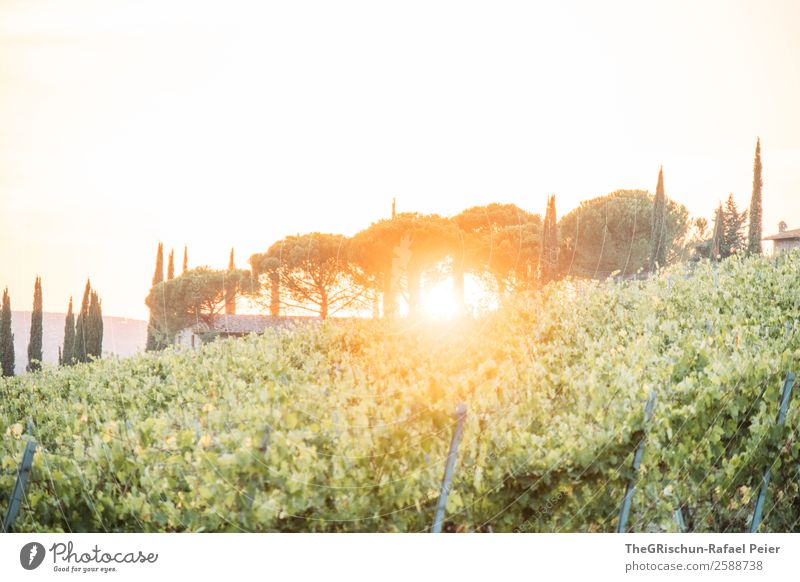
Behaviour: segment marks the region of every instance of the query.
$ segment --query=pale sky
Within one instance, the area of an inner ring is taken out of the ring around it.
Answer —
[[[555,193],[561,215],[583,200],[621,188],[654,189],[659,165],[664,165],[667,194],[697,215],[711,217],[713,207],[731,191],[742,206],[749,204],[755,136],[761,135],[764,158],[764,230],[771,233],[780,219],[800,228],[800,1],[635,1],[515,2],[375,2],[214,2],[159,0],[0,0],[0,285],[9,285],[14,309],[30,309],[35,274],[43,276],[45,310],[64,312],[69,294],[78,295],[88,275],[102,296],[105,314],[144,318],[157,240],[176,248],[179,264],[184,242],[189,245],[190,263],[224,267],[233,245],[240,263],[285,235],[313,231],[353,233],[389,213],[392,196],[401,210],[452,214],[477,203],[508,202],[542,213],[549,193]]]

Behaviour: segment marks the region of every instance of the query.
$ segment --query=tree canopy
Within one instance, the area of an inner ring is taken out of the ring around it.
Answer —
[[[255,288],[249,271],[240,269],[224,270],[213,270],[206,267],[199,267],[185,272],[171,280],[162,281],[153,287],[145,302],[151,311],[153,330],[160,344],[166,345],[171,342],[178,331],[194,324],[203,323],[213,329],[216,317],[224,312],[226,303],[232,297],[247,296],[253,293]]]
[[[580,206],[563,217],[559,224],[561,237],[560,271],[563,276],[594,277],[604,277],[618,271],[623,276],[648,268],[652,246],[651,242],[654,198],[650,193],[640,190],[620,190],[607,195],[582,202]],[[679,250],[681,240],[685,235],[689,226],[688,210],[669,199],[666,203],[666,235],[668,258]]]
[[[257,273],[267,275],[267,280],[261,284],[270,282],[269,275],[277,277],[282,293],[279,298],[280,303],[287,308],[313,312],[324,318],[341,310],[360,306],[366,299],[365,291],[358,274],[348,257],[350,240],[341,234],[310,233],[305,235],[289,236],[273,244],[266,253],[253,255],[249,261]]]

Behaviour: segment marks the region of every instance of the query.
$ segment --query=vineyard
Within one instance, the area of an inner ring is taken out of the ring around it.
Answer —
[[[614,532],[627,486],[634,480],[628,531],[747,531],[766,467],[772,471],[760,531],[796,531],[800,520],[800,402],[790,402],[784,426],[776,424],[785,376],[800,364],[800,255],[784,255],[675,267],[645,281],[591,283],[565,281],[513,302],[484,318],[453,323],[361,321],[336,322],[209,344],[197,351],[150,353],[124,360],[110,359],[0,381],[0,510],[7,508],[27,439],[35,439],[38,448],[15,527],[16,531],[429,531],[455,424],[454,411],[463,402],[466,414],[446,506],[446,531]],[[645,402],[654,397],[652,417],[645,422]],[[631,467],[639,445],[643,452],[637,473]]]

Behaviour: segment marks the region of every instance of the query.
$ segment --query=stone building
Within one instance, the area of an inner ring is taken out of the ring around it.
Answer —
[[[779,225],[779,233],[766,237],[762,240],[773,242],[773,247],[774,253],[784,252],[796,249],[800,249],[800,229],[795,229],[789,230],[785,222],[781,222]]]

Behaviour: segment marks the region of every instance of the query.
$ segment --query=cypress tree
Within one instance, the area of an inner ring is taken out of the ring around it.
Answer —
[[[232,286],[226,289],[225,310],[226,315],[236,315],[236,289]],[[235,270],[234,249],[231,248],[229,259],[228,270],[231,271]]]
[[[42,348],[43,338],[43,312],[42,297],[41,278],[37,277],[35,282],[33,306],[31,320],[30,337],[28,347],[28,360],[27,371],[33,372],[41,369],[43,358]]]
[[[762,254],[762,188],[763,186],[760,141],[758,137],[755,153],[753,177],[752,197],[749,212],[748,252],[751,254]]]
[[[667,259],[666,228],[666,198],[663,177],[663,166],[659,171],[653,210],[653,214],[651,228],[651,242],[650,265],[652,271],[660,267],[666,265]]]
[[[711,242],[710,257],[712,261],[718,261],[721,257],[722,246],[725,234],[724,223],[724,213],[722,204],[720,203],[715,215],[714,228]]]
[[[171,280],[174,279],[174,249],[170,251],[168,259],[167,276],[167,280]]]
[[[555,280],[557,274],[558,264],[558,238],[555,195],[548,197],[548,202],[544,222],[542,228],[542,240],[540,262],[540,281],[542,285]]]
[[[157,331],[154,322],[153,313],[151,308],[148,324],[146,346],[146,351],[153,351],[159,349],[159,343],[157,339]],[[164,280],[163,257],[163,245],[160,241],[157,248],[156,265],[152,282],[151,290]]]
[[[152,282],[152,286],[155,287],[159,283],[161,283],[164,279],[163,252],[163,243],[159,242],[157,248],[156,265]]]
[[[61,353],[61,365],[72,365],[74,362],[74,348],[76,331],[75,328],[75,319],[73,309],[73,304],[72,297],[70,297],[68,309],[65,321],[63,347]]]
[[[96,291],[92,290],[87,315],[87,359],[93,358],[98,360],[102,355],[103,326],[101,302]]]
[[[88,361],[90,336],[90,332],[88,328],[89,308],[91,296],[91,291],[90,280],[87,281],[80,309],[76,322],[75,339],[73,349],[73,361],[77,363]]]
[[[15,367],[14,338],[12,330],[11,310],[10,298],[7,287],[4,291],[2,299],[2,308],[0,312],[0,371],[4,377],[13,376]]]
[[[188,249],[186,245],[185,244],[184,251],[182,267],[182,272],[185,273],[188,269]]]

